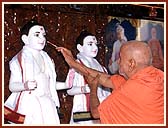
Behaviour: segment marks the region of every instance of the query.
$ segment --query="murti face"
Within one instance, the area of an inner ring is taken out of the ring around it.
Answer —
[[[30,42],[26,45],[29,47],[35,50],[42,50],[44,48],[46,41],[46,36],[45,38],[46,34],[45,30],[43,26],[36,25],[31,28],[30,29],[27,38],[28,36],[28,42]]]
[[[82,45],[83,50],[84,51],[82,51],[84,55],[91,58],[96,57],[98,52],[97,41],[95,36],[88,36],[84,38],[83,43],[83,47]]]

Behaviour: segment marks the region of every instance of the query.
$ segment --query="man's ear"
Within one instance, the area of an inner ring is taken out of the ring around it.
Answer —
[[[133,69],[136,67],[136,63],[135,59],[130,59],[129,62],[129,71],[135,70]]]
[[[25,34],[21,36],[21,38],[25,45],[28,44],[29,44],[27,34],[26,36]]]
[[[77,44],[77,48],[79,52],[83,52],[83,47],[79,44]]]

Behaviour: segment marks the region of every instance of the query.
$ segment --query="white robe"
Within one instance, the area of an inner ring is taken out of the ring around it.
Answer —
[[[93,120],[85,121],[74,122],[73,119],[73,112],[80,112],[87,111],[86,98],[85,94],[82,92],[81,87],[84,86],[88,86],[85,82],[84,77],[73,69],[70,69],[67,76],[66,81],[66,85],[69,86],[70,89],[66,92],[70,95],[74,95],[73,102],[73,107],[72,109],[70,123],[73,124],[91,124],[98,123]],[[105,67],[101,66],[97,60],[93,58],[89,58],[89,59],[79,53],[77,56],[77,60],[80,64],[79,58],[81,60],[84,65],[91,68],[102,72],[106,71]],[[97,94],[98,94],[99,101],[102,102],[111,92],[109,88],[106,88],[102,86],[98,86]],[[88,93],[90,93],[90,89],[88,87],[87,92]]]
[[[40,68],[39,64],[33,55],[31,49],[25,46],[24,46],[21,52],[22,56],[21,58],[22,72],[21,69],[17,56],[18,55],[14,56],[10,62],[10,68],[11,74],[9,83],[11,88],[18,90],[18,88],[25,85],[22,83],[28,80],[36,80],[37,82],[37,87],[35,90],[31,91],[22,91],[22,93],[20,99],[18,110],[18,112],[24,115],[25,115],[24,125],[25,124],[33,124],[40,125],[44,124],[51,125],[55,125],[60,124],[60,122],[57,111],[56,106],[60,107],[60,105],[56,89],[56,75],[55,68],[54,64],[51,59],[45,51],[40,51],[40,53],[44,60],[44,68],[43,72]],[[5,105],[14,110],[18,96],[20,93],[20,91],[13,91],[5,103]]]

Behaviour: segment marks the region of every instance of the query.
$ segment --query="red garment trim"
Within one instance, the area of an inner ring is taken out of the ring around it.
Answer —
[[[86,101],[87,112],[88,111],[90,111],[90,93],[85,93]],[[86,86],[87,82],[84,78],[84,82]],[[84,65],[82,61],[79,59],[79,60],[82,65]]]
[[[19,64],[21,69],[22,77],[22,83],[23,81],[23,70],[21,62],[21,56],[22,58],[21,53],[21,51],[17,56]],[[17,100],[17,101],[14,111],[16,112],[18,109],[20,99],[22,92],[23,91],[21,91]]]

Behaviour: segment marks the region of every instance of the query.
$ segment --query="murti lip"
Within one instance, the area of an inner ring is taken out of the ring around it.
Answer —
[[[96,51],[98,50],[95,50],[91,52],[95,53],[98,52]]]

